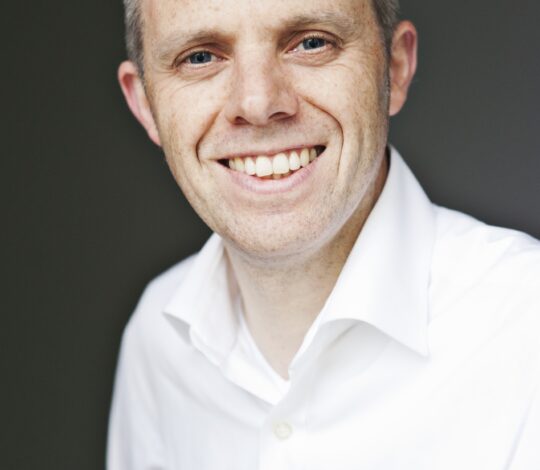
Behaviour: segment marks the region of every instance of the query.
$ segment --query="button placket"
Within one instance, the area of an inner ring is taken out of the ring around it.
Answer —
[[[279,421],[281,422],[276,422],[273,427],[274,434],[278,439],[283,441],[288,439],[292,436],[293,432],[293,427],[288,422],[284,421]]]
[[[269,413],[260,436],[260,454],[258,470],[295,469],[304,468],[305,455],[307,447],[306,424],[306,415],[310,397],[316,375],[317,368],[298,367],[298,362],[290,367],[295,372],[291,376],[291,385],[287,394]]]

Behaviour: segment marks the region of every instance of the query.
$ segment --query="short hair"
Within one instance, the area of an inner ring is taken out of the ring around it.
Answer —
[[[123,0],[124,6],[125,30],[125,39],[128,59],[135,63],[141,76],[144,74],[143,31],[144,24],[141,9],[141,0]],[[391,49],[393,33],[398,20],[399,6],[399,0],[372,0],[384,43],[387,55],[389,56]]]
[[[396,26],[399,20],[399,0],[372,0],[384,43],[387,55],[389,58],[391,50],[393,35]]]

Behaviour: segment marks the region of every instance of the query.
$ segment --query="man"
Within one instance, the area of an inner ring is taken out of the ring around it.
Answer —
[[[411,22],[396,20],[396,0],[125,0],[129,60],[120,65],[119,80],[130,109],[156,144],[161,146],[176,181],[197,213],[215,233],[199,253],[175,266],[151,283],[126,329],[122,345],[110,423],[108,458],[109,470],[170,469],[308,469],[513,469],[540,469],[540,314],[539,303],[540,247],[537,241],[517,232],[487,226],[469,217],[431,204],[399,155],[387,142],[389,117],[401,111],[416,68],[417,33]]]

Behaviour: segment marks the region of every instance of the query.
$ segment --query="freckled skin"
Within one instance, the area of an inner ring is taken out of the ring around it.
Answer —
[[[366,190],[374,179],[384,151],[387,125],[387,103],[385,99],[385,72],[383,51],[373,11],[363,2],[352,0],[337,2],[330,0],[307,3],[295,0],[275,2],[238,0],[229,2],[205,0],[185,1],[160,0],[145,3],[145,59],[147,87],[164,151],[174,176],[190,202],[206,223],[242,251],[264,257],[289,256],[304,250],[315,251],[331,240],[359,205]],[[327,144],[323,171],[316,175],[316,190],[300,201],[286,196],[256,203],[231,197],[216,180],[212,168],[217,162],[208,160],[227,141],[232,148],[248,148],[255,141],[278,145],[304,141]],[[283,59],[284,51],[276,48],[277,37],[264,28],[281,24],[279,20],[295,13],[316,12],[322,8],[338,9],[357,19],[359,33],[347,42],[338,54],[326,56],[324,62],[314,65]],[[233,31],[236,48],[228,64],[215,74],[200,80],[186,80],[152,60],[152,52],[167,32],[198,23]],[[265,93],[273,94],[275,112],[283,108],[288,115],[262,126],[236,125],[228,120],[227,111],[242,115],[238,103],[249,93]]]
[[[120,65],[119,79],[129,105],[154,142],[162,146],[170,169],[187,199],[208,226],[223,237],[227,254],[240,288],[248,325],[262,353],[281,375],[287,377],[287,367],[304,335],[330,294],[347,256],[383,186],[387,171],[385,155],[389,116],[400,111],[416,66],[416,32],[410,23],[402,22],[395,32],[391,59],[388,63],[371,0],[143,0],[145,87],[130,62]],[[324,145],[326,149],[309,178],[295,189],[278,195],[251,194],[231,183],[229,176],[217,160],[223,156],[260,148],[293,148],[299,145]],[[284,23],[298,15],[319,17],[325,13],[338,14],[349,27],[340,29],[328,24],[310,24],[298,30],[283,30]],[[186,47],[180,45],[194,28],[212,31],[212,40]],[[302,39],[313,33],[324,34],[324,46],[307,52]],[[210,51],[213,60],[199,67],[188,63],[188,56],[201,50]]]

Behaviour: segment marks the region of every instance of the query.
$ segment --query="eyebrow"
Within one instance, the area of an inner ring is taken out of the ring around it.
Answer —
[[[292,30],[313,25],[326,26],[330,27],[338,31],[342,35],[346,37],[354,34],[359,31],[359,26],[350,16],[330,10],[326,10],[310,15],[305,14],[301,15],[298,15],[288,19],[282,24],[281,29],[286,30]]]
[[[163,61],[168,59],[179,50],[186,48],[192,45],[202,44],[221,43],[226,42],[230,39],[230,35],[211,29],[202,29],[197,31],[189,32],[174,33],[159,42],[159,46],[156,55],[159,61]]]
[[[346,38],[358,33],[360,26],[348,15],[329,10],[310,14],[301,14],[288,18],[277,27],[272,29],[284,32],[296,30],[309,27],[328,27],[334,30],[342,37]],[[156,55],[159,60],[166,60],[177,51],[197,44],[224,43],[231,39],[231,34],[211,28],[197,29],[199,30],[176,32],[172,34],[159,42],[158,50]]]

